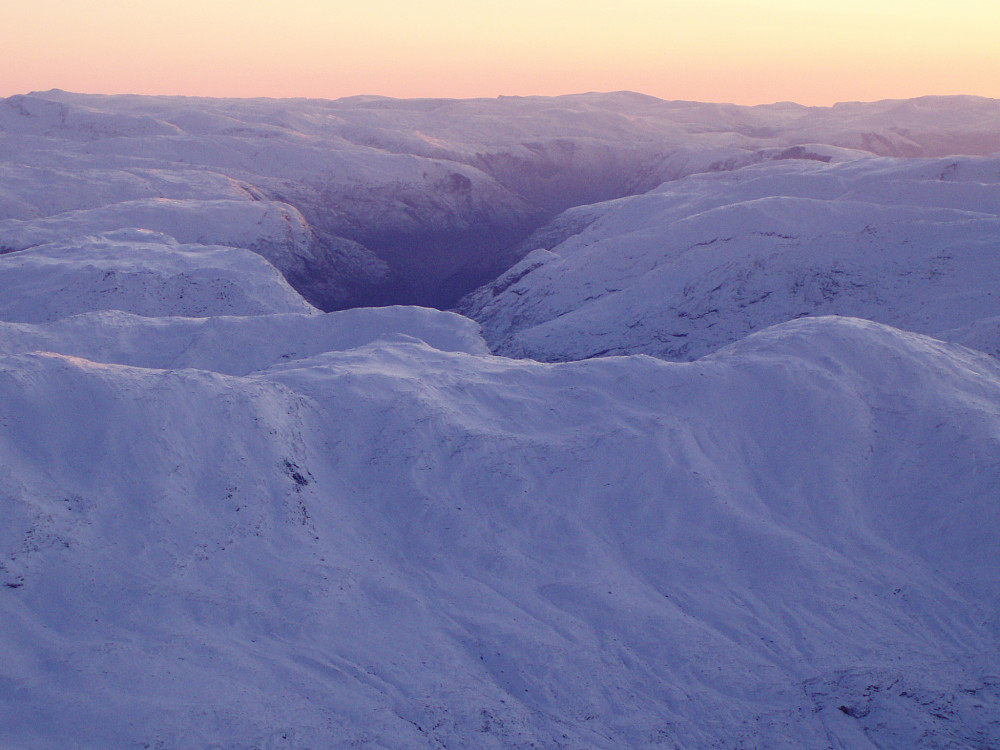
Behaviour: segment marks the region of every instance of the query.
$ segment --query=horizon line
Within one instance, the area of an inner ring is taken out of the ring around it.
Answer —
[[[448,101],[453,102],[494,101],[508,99],[562,99],[592,96],[609,96],[624,95],[635,96],[669,104],[704,104],[748,108],[790,105],[807,109],[829,109],[840,105],[859,104],[872,104],[940,99],[975,99],[985,101],[1000,102],[1000,98],[967,93],[961,94],[925,94],[908,97],[888,97],[876,99],[848,99],[836,101],[831,104],[803,104],[790,99],[746,104],[719,100],[667,99],[639,91],[627,89],[603,91],[592,90],[558,94],[503,94],[466,97],[442,96],[426,96],[404,97],[373,93],[347,95],[335,98],[308,96],[224,96],[189,94],[158,94],[123,92],[96,92],[74,91],[54,87],[49,89],[31,91],[0,96],[4,100],[22,96],[36,96],[40,98],[47,94],[57,94],[81,97],[175,99],[231,101],[287,101],[342,102],[365,99],[404,102]]]

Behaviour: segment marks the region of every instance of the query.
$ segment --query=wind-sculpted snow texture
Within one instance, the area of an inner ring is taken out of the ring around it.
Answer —
[[[238,246],[264,254],[314,304],[326,310],[366,304],[416,303],[444,307],[501,273],[531,248],[520,244],[528,234],[564,209],[637,193],[691,173],[734,169],[769,160],[837,161],[862,155],[927,156],[1000,152],[1000,102],[961,96],[809,108],[788,104],[753,107],[664,101],[631,93],[468,100],[394,100],[370,96],[338,100],[214,100],[177,97],[91,96],[52,91],[0,99],[0,252],[122,228],[150,229],[182,241]]]
[[[551,248],[536,250],[494,282],[466,298],[459,309],[482,323],[488,343],[501,354],[547,360],[578,359],[600,355],[642,352],[670,359],[693,359],[769,325],[805,316],[832,314],[856,316],[948,338],[995,352],[1000,344],[996,327],[982,324],[1000,312],[1000,157],[902,160],[870,157],[832,165],[800,160],[752,166],[731,172],[696,175],[667,183],[643,195],[570,210],[535,236]]]
[[[928,99],[812,110],[789,105],[749,108],[662,102],[629,94],[465,102],[285,102],[86,97],[52,92],[0,102],[0,507],[0,747],[21,748],[762,748],[998,748],[1000,743],[1000,403],[996,297],[997,159],[896,157],[996,150],[996,102]],[[407,305],[322,313],[309,303],[385,293],[388,300],[444,288],[534,251],[463,305],[484,324],[455,313]],[[461,237],[483,240],[459,259]]]
[[[690,365],[639,356],[552,365],[494,358],[468,336],[469,323],[444,313],[399,309],[326,315],[331,330],[343,323],[349,347],[295,359],[258,351],[253,344],[320,321],[315,315],[220,319],[218,325],[252,325],[260,337],[244,337],[221,368],[201,323],[105,314],[47,324],[5,324],[0,365],[0,449],[3,457],[0,735],[12,747],[530,747],[989,747],[1000,743],[1000,666],[997,662],[1000,463],[1000,367],[988,356],[864,321],[820,317],[779,326]],[[158,347],[108,346],[109,338],[145,337],[155,326]],[[163,369],[165,349],[187,352],[182,369]],[[49,352],[19,353],[29,336],[44,337]],[[393,319],[411,338],[383,337]]]

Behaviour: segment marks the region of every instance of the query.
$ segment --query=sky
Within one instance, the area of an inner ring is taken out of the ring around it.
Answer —
[[[484,97],[632,90],[664,98],[749,104],[790,101],[813,105],[942,94],[969,94],[1000,98],[1000,7],[998,0],[641,0],[357,0],[96,0],[0,0],[0,96],[58,88],[76,92],[330,98],[364,94],[404,97]]]

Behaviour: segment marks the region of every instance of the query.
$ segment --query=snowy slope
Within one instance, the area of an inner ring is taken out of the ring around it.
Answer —
[[[691,365],[635,356],[550,366],[440,350],[419,342],[381,342],[292,361],[242,378],[201,369],[165,370],[106,364],[59,354],[8,354],[0,358],[3,622],[0,726],[7,746],[438,747],[986,747],[1000,743],[997,585],[1000,440],[1000,366],[984,356],[867,322],[824,318],[787,323]]]
[[[13,322],[42,322],[96,310],[120,310],[148,316],[181,316],[258,315],[266,313],[316,313],[269,262],[247,250],[220,246],[179,244],[171,237],[146,230],[119,230],[105,234],[40,245],[22,251],[0,255],[0,319]]]
[[[367,96],[340,100],[218,100],[178,97],[92,96],[50,91],[0,100],[0,219],[44,219],[65,212],[151,199],[269,201],[291,205],[309,225],[309,258],[294,269],[281,268],[310,301],[327,310],[362,304],[417,303],[445,307],[502,272],[523,254],[517,242],[561,210],[649,190],[666,180],[773,159],[844,160],[862,155],[925,156],[961,153],[982,155],[1000,151],[1000,102],[970,97],[933,98],[809,108],[786,104],[757,107],[665,101],[630,93],[464,100],[396,100]],[[121,225],[89,230],[135,227],[136,213],[113,211]],[[168,231],[155,221],[137,228]]]
[[[997,302],[1000,164],[997,157],[902,159],[899,155],[996,151],[1000,105],[987,99],[930,99],[817,109],[784,104],[755,108],[671,102],[630,94],[403,102],[370,96],[336,102],[85,96],[50,92],[0,101],[0,279],[0,746],[6,748],[681,748],[988,748],[1000,743],[1000,364],[985,354],[921,335],[928,332],[995,354],[1000,348]],[[466,300],[467,316],[417,306],[318,312],[296,290],[328,305],[454,295],[533,249],[519,265]],[[491,349],[545,360],[618,355],[557,364],[495,356]]]
[[[866,159],[831,165],[802,160],[751,166],[732,172],[699,175],[668,183],[644,195],[571,210],[533,238],[550,246],[531,254],[497,280],[465,299],[459,309],[482,323],[488,343],[500,353],[546,360],[577,359],[596,355],[641,352],[672,359],[693,359],[766,326],[808,315],[850,315],[936,335],[996,316],[1000,307],[1000,159],[967,157],[935,160]]]
[[[7,355],[44,351],[60,353],[96,362],[159,369],[201,369],[229,375],[246,375],[291,360],[296,360],[326,352],[347,350],[378,341],[423,341],[440,350],[479,354],[489,354],[475,322],[455,314],[424,308],[390,307],[349,310],[325,314],[291,313],[255,315],[242,314],[211,317],[146,317],[116,310],[83,313],[44,323],[0,322],[0,353]]]
[[[152,200],[123,201],[98,208],[68,211],[53,216],[31,220],[0,220],[0,247],[7,253],[49,243],[128,228],[136,228],[167,235],[184,244],[217,245],[245,248],[262,255],[286,275],[297,272],[310,258],[311,231],[300,213],[286,204],[260,201],[230,200],[175,200],[160,198]]]

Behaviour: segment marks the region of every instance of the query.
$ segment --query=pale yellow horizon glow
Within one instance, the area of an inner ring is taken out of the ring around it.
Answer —
[[[551,95],[592,91],[632,90],[664,98],[754,104],[788,100],[810,105],[939,94],[970,94],[1000,99],[1000,4],[994,0],[955,0],[948,5],[927,0],[844,0],[820,4],[780,0],[618,0],[549,0],[470,3],[451,0],[370,0],[350,4],[317,0],[144,0],[90,0],[36,0],[4,3],[0,15],[0,97],[55,88],[90,93],[121,93],[235,97],[288,97],[333,98],[363,94],[403,97],[491,97],[499,95]]]

